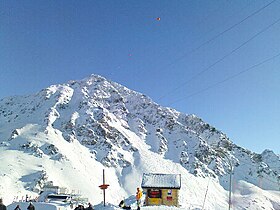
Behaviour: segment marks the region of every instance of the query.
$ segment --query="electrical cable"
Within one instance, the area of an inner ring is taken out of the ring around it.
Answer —
[[[201,34],[198,39],[203,38],[201,37],[205,36],[205,34],[209,34],[211,32],[215,30],[220,26],[223,25],[231,19],[238,13],[239,13],[244,10],[248,8],[250,6],[251,6],[252,3],[254,3],[254,1],[249,2],[247,5],[246,5],[236,12],[235,12],[229,16],[224,18],[222,22],[223,23],[220,23],[216,26],[213,27],[205,33]]]
[[[280,53],[277,54],[262,61],[246,69],[228,77],[220,81],[208,86],[208,87],[205,88],[188,95],[170,103],[169,104],[168,106],[172,105],[176,103],[185,99],[187,99],[199,94],[215,87],[219,85],[237,77],[251,70],[268,62],[280,56]]]
[[[205,33],[201,33],[200,36],[199,35],[197,39],[199,40],[205,36],[205,34],[208,34],[213,31],[219,27],[221,26],[219,25],[225,25],[223,24],[229,21],[227,20],[229,20],[233,17],[238,13],[239,13],[243,10],[250,6],[253,2],[254,3],[253,1],[249,3],[240,9],[239,11],[235,12],[229,16],[224,18],[222,23],[219,24],[206,31]],[[172,61],[172,62],[163,66],[162,68],[167,67],[174,64],[175,63],[177,62]],[[192,52],[188,52],[186,56]],[[211,15],[207,15],[207,17],[209,16]]]
[[[196,51],[202,47],[208,44],[221,36],[227,32],[231,30],[245,21],[253,16],[257,14],[272,4],[278,0],[273,0],[259,9],[255,11],[240,21],[236,23],[230,27],[221,32],[205,42],[204,42],[200,45],[197,47],[193,49],[184,55],[178,58],[172,62],[165,66],[169,66],[172,65],[188,55]],[[195,78],[206,71],[206,70],[211,68],[215,65],[220,62],[234,52],[250,41],[256,37],[254,36],[248,40],[237,48],[236,48],[228,54],[217,61],[205,69],[201,72],[200,72],[189,80],[188,79],[187,83],[194,78]],[[159,98],[158,100],[160,100],[164,98],[168,95],[172,93],[186,84],[186,82],[164,95]],[[276,24],[274,23],[267,27],[268,28],[263,29],[264,31],[260,31],[256,36],[257,36],[272,26],[272,25]]]

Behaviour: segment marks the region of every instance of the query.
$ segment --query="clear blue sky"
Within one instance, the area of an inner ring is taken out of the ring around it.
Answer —
[[[273,59],[223,83],[220,82],[247,69],[280,52],[280,26],[278,22],[266,29],[280,17],[280,0],[275,2],[256,13],[261,8],[273,0],[234,0],[215,0],[211,1],[203,0],[188,1],[184,0],[157,0],[126,1],[122,0],[62,1],[28,0],[24,1],[2,0],[0,4],[0,99],[7,96],[31,94],[51,85],[84,78],[92,74],[98,74],[149,96],[159,104],[172,107],[184,113],[195,114],[225,133],[237,144],[258,153],[268,148],[280,154],[280,57]],[[160,22],[155,18],[160,17]]]

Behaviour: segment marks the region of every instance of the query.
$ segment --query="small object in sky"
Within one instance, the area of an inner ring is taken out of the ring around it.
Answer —
[[[157,17],[156,20],[159,21],[162,19],[159,17]]]

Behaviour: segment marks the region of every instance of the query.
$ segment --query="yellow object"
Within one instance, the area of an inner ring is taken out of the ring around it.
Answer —
[[[162,199],[160,198],[148,198],[148,205],[161,205],[162,203]]]
[[[138,188],[137,187],[136,200],[140,200],[141,199],[143,194],[142,191]]]

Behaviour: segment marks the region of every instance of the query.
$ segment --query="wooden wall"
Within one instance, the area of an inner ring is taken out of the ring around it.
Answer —
[[[177,189],[163,189],[162,192],[162,204],[168,206],[178,206],[178,195],[179,190]]]

